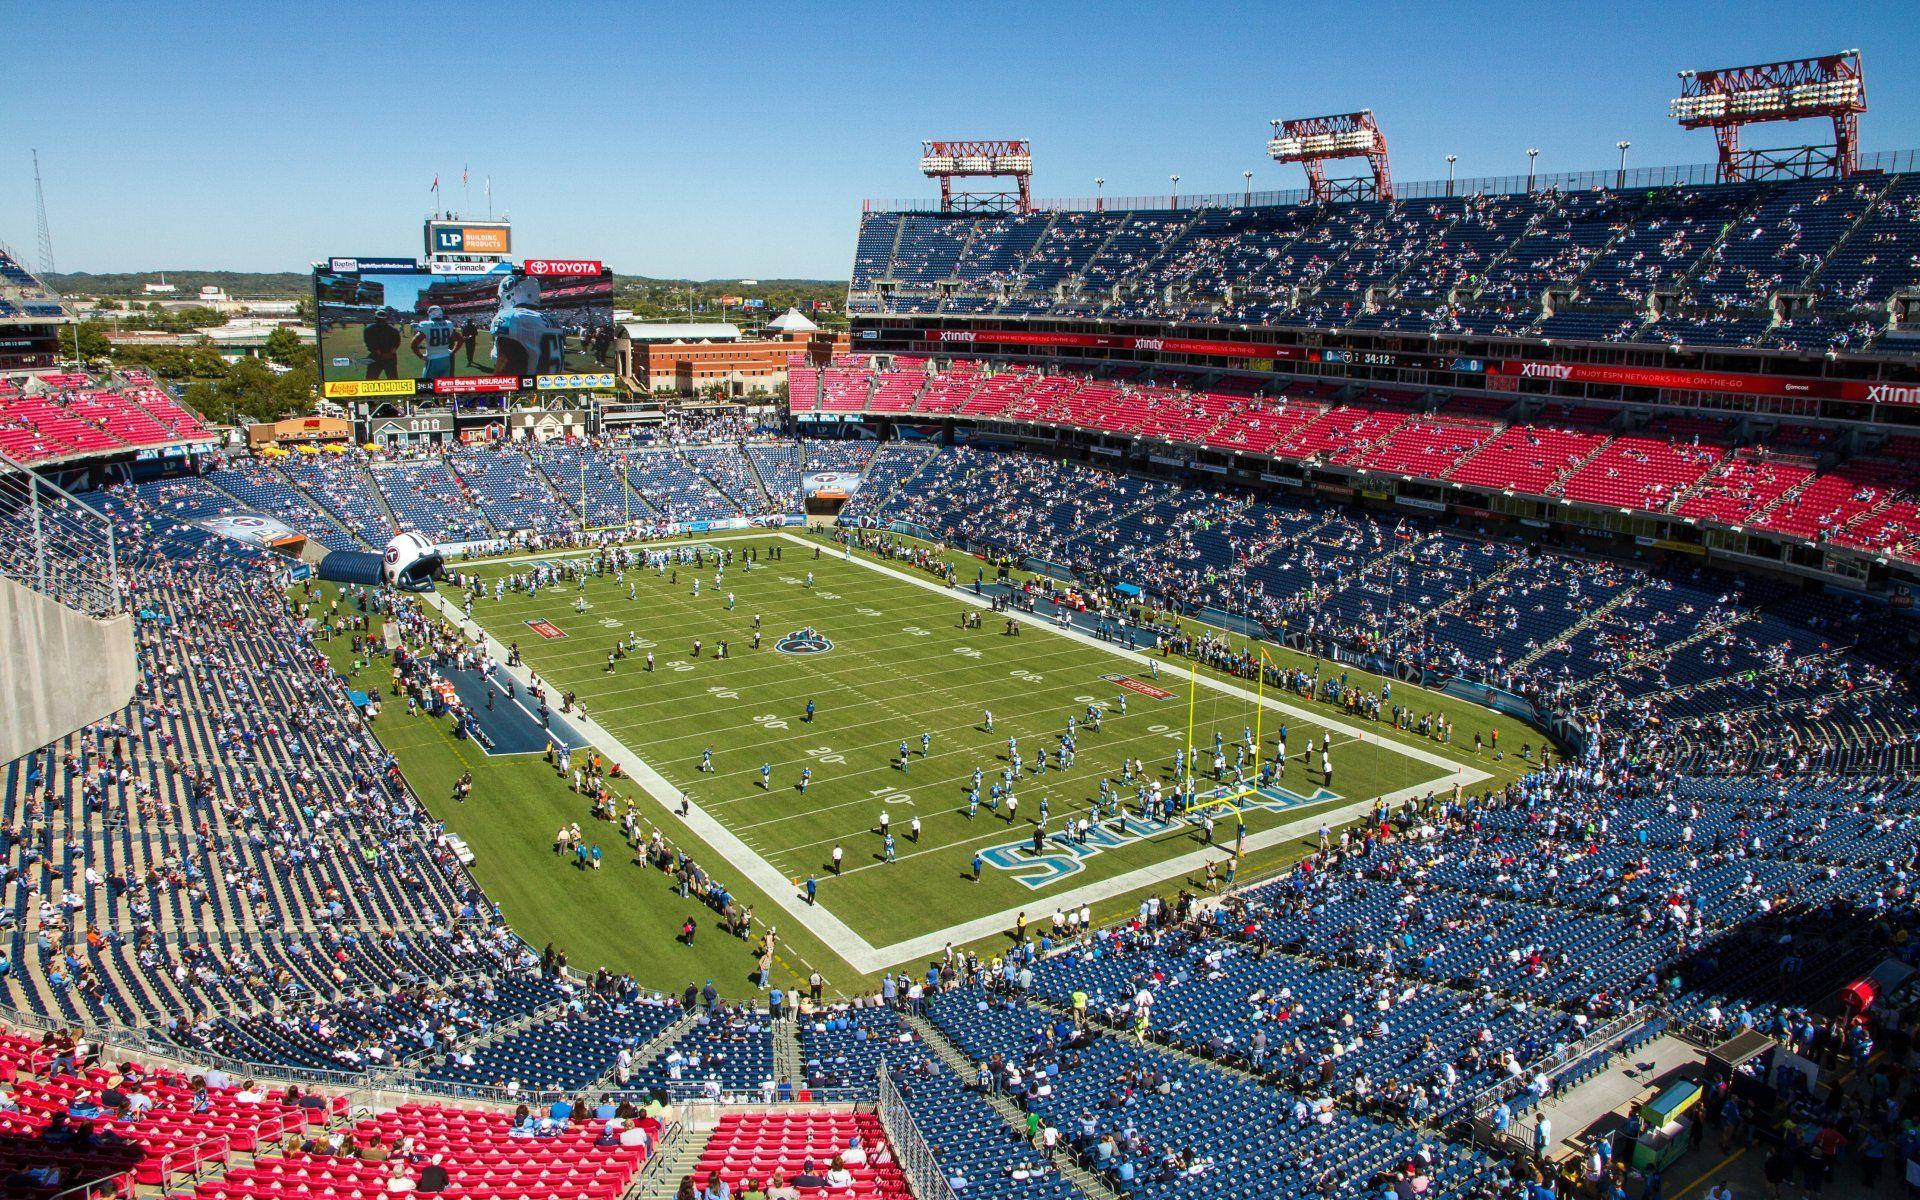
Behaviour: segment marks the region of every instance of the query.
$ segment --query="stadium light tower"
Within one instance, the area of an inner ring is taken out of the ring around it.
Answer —
[[[920,168],[924,176],[940,179],[941,211],[1032,212],[1031,189],[1032,155],[1028,140],[948,140],[923,141]],[[974,193],[953,191],[954,178],[1013,178],[1016,190]]]
[[[1817,57],[1732,68],[1679,72],[1682,93],[1670,104],[1670,114],[1684,129],[1713,128],[1718,145],[1718,179],[1723,182],[1769,178],[1850,177],[1858,168],[1858,116],[1867,110],[1863,59],[1857,49]],[[1742,150],[1741,129],[1748,124],[1830,118],[1835,133],[1832,145],[1808,145],[1770,150]]]
[[[1454,193],[1455,179],[1454,181],[1455,167],[1458,155],[1450,153],[1445,157],[1448,166],[1447,189],[1447,194],[1450,198]]]
[[[1620,155],[1616,183],[1616,189],[1624,188],[1624,175],[1626,154],[1631,145],[1629,140],[1620,140],[1615,143]]]
[[[1095,211],[1103,211],[1103,195],[1102,191],[1105,181],[1103,177],[1096,177],[1095,181],[1096,189],[1096,196]]]
[[[1311,198],[1319,204],[1336,199],[1392,199],[1391,175],[1385,139],[1369,109],[1360,112],[1272,122],[1276,134],[1268,143],[1268,154],[1277,162],[1299,162],[1307,173]],[[1329,181],[1322,166],[1326,161],[1365,157],[1371,167],[1371,180],[1364,177]]]
[[[1529,159],[1529,164],[1526,189],[1529,194],[1534,190],[1536,174],[1535,166],[1539,149],[1529,147],[1526,152]]]
[[[1245,190],[1243,203],[1247,206],[1251,207],[1251,180],[1254,173],[1250,170],[1243,170],[1243,179],[1245,182]]]

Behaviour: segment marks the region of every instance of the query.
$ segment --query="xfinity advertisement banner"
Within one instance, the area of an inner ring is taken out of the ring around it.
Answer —
[[[1879,404],[1920,405],[1920,384],[1803,378],[1749,373],[1620,365],[1510,360],[1490,366],[1492,373],[1519,380],[1584,383],[1776,397],[1807,397]]]

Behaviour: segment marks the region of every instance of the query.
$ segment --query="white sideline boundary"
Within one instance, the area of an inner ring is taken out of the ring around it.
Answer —
[[[1098,904],[1119,895],[1203,870],[1208,861],[1219,861],[1230,851],[1223,845],[1185,853],[1051,895],[1036,894],[1032,905],[1012,907],[884,946],[875,946],[823,906],[810,905],[785,875],[592,718],[568,712],[567,719],[676,819],[684,802],[688,804],[686,827],[771,898],[788,916],[864,975],[998,934],[1012,926],[1020,912]],[[1368,735],[1365,729],[1210,676],[1198,676],[1200,685],[1251,703],[1257,699],[1267,708],[1441,769],[1463,787],[1491,778],[1490,774],[1419,747]],[[1333,828],[1366,814],[1381,800],[1394,804],[1439,786],[1445,776],[1374,797],[1355,801],[1249,835],[1244,846],[1249,853],[1305,836],[1324,823]],[[441,614],[484,646],[519,686],[531,687],[530,669],[505,666],[509,649],[437,590],[424,595]],[[841,554],[833,557],[979,608],[991,608],[990,599],[858,556]],[[1157,662],[1146,654],[1100,640],[1076,628],[1063,630],[1045,618],[1011,609],[1006,616],[1142,666]],[[766,534],[809,549],[819,544],[784,531],[768,530]]]

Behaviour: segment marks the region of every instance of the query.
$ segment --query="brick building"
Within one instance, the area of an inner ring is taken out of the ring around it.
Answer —
[[[819,327],[793,309],[768,324],[758,337],[745,338],[737,326],[727,323],[628,323],[621,326],[616,338],[617,369],[636,393],[669,390],[682,394],[696,394],[721,385],[730,397],[772,392],[786,381],[788,357],[805,351],[807,340]],[[851,347],[845,332],[836,335],[836,353],[844,353]]]

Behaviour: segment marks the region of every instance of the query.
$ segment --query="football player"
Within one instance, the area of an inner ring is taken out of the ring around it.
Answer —
[[[553,325],[537,307],[541,293],[538,279],[516,273],[501,280],[498,290],[499,307],[489,327],[493,340],[495,371],[504,375],[530,376],[561,371],[564,355],[564,331]]]
[[[426,379],[447,378],[454,374],[454,356],[459,347],[460,335],[454,324],[445,318],[443,309],[439,306],[433,306],[428,309],[427,319],[415,325],[415,332],[410,344],[411,351],[422,359],[424,366],[422,377]]]
[[[397,379],[397,353],[400,342],[400,333],[393,323],[396,316],[394,308],[383,306],[376,311],[374,322],[363,328],[363,341],[368,353],[366,379]]]

